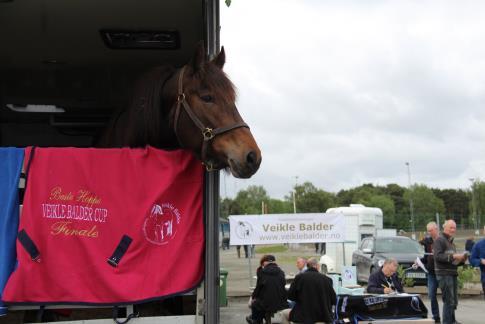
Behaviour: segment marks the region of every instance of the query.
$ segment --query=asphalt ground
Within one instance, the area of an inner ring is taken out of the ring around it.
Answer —
[[[481,324],[485,323],[485,318],[482,311],[485,309],[485,301],[483,297],[466,297],[459,299],[459,304],[456,313],[456,319],[463,324]],[[248,298],[239,297],[229,298],[228,307],[222,307],[220,310],[220,323],[225,324],[246,324],[245,316],[249,315],[250,311],[247,304],[248,302]],[[430,313],[430,305],[429,300],[424,294],[422,298]],[[442,309],[442,304],[440,300],[439,301],[440,313]],[[431,314],[427,315],[431,318]]]

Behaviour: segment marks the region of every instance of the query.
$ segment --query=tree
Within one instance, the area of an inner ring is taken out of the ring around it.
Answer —
[[[430,188],[425,185],[421,184],[417,184],[410,187],[412,188],[406,190],[403,197],[406,202],[412,197],[414,214],[415,228],[417,230],[424,228],[428,222],[435,220],[436,213],[444,214],[445,208],[443,200],[437,197]],[[410,220],[409,206],[407,207],[407,213],[397,218],[403,219],[399,224],[404,228],[409,228]],[[404,217],[407,214],[409,217]]]
[[[432,189],[434,194],[439,198],[443,200],[445,208],[444,217],[448,219],[454,219],[457,224],[466,225],[472,225],[468,219],[471,210],[471,198],[470,194],[465,191],[461,189]]]
[[[310,182],[306,182],[301,185],[296,185],[295,188],[296,202],[296,206],[297,212],[302,213],[321,212],[325,212],[329,208],[335,206],[335,195],[333,194],[317,188]],[[291,191],[288,197],[287,195],[285,198],[287,202],[293,202],[293,197]]]
[[[485,201],[485,182],[478,179],[473,182],[472,186],[472,190],[470,193],[470,220],[473,216],[473,210],[475,210],[475,214],[478,220],[477,224],[478,230],[484,225],[484,221]]]
[[[408,202],[404,200],[403,196],[406,189],[402,187],[397,184],[389,184],[385,187],[384,192],[393,200],[395,208],[395,213],[397,214],[401,214],[403,210],[404,210],[409,206]]]
[[[286,200],[282,200],[270,198],[268,202],[267,203],[268,206],[267,211],[268,214],[275,214],[292,213],[293,211],[293,206],[292,202]]]
[[[383,219],[384,227],[395,227],[395,208],[393,200],[387,195],[381,195],[373,195],[369,197],[365,200],[362,200],[358,202],[368,207],[376,207],[381,209],[383,213]]]
[[[262,214],[262,202],[270,199],[266,191],[263,186],[250,186],[245,190],[239,191],[234,200],[234,210],[237,211],[237,214]]]

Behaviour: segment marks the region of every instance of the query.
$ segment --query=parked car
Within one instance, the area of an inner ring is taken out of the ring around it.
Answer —
[[[415,269],[411,268],[417,257],[421,257],[425,254],[422,246],[417,242],[407,237],[399,236],[393,237],[368,237],[362,240],[361,244],[358,250],[354,251],[352,257],[352,265],[356,266],[357,272],[357,280],[360,282],[367,282],[371,273],[379,269],[386,258],[395,258],[402,267],[407,270],[405,271],[406,278],[413,278],[416,285],[426,285],[426,272],[420,268]]]

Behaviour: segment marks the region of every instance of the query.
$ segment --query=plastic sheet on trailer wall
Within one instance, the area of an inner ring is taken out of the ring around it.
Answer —
[[[19,200],[18,191],[19,181],[24,155],[24,149],[16,148],[11,148],[1,147],[0,150],[0,316],[6,313],[6,306],[1,302],[4,288],[7,281],[15,266],[16,260],[15,247],[16,237],[18,229],[19,215]]]

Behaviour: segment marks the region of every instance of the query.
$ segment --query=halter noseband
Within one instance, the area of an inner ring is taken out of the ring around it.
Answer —
[[[208,144],[215,136],[228,132],[234,129],[243,127],[250,128],[245,122],[239,122],[229,126],[219,127],[214,129],[210,127],[205,126],[199,118],[193,111],[186,100],[186,97],[183,91],[183,78],[185,66],[181,68],[178,79],[178,90],[174,120],[174,131],[181,147],[182,143],[178,134],[177,128],[181,109],[179,108],[182,106],[189,117],[201,132],[203,139],[201,150],[201,158],[206,167],[207,171],[215,170],[213,163],[209,161],[206,161],[206,157]]]

